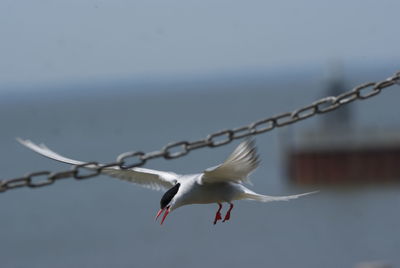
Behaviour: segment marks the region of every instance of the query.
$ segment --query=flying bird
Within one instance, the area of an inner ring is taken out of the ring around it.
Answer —
[[[214,224],[221,220],[225,222],[229,220],[231,216],[231,212],[234,206],[233,201],[238,200],[253,200],[262,202],[281,201],[286,201],[314,193],[317,191],[300,194],[285,196],[271,196],[259,194],[254,192],[243,185],[244,183],[249,182],[249,176],[257,167],[259,163],[259,158],[257,154],[254,140],[246,140],[240,143],[227,159],[220,165],[207,169],[201,173],[186,175],[180,175],[175,173],[142,168],[121,169],[118,167],[108,167],[101,170],[101,173],[127,181],[135,183],[154,190],[167,190],[160,200],[160,209],[156,216],[156,221],[163,212],[161,223],[162,224],[170,212],[184,205],[197,204],[204,204],[215,203],[219,205],[213,221]],[[54,160],[73,165],[81,165],[87,163],[65,157],[53,151],[43,144],[38,145],[28,140],[18,139],[18,142],[37,153]],[[223,219],[221,215],[222,203],[228,203],[229,207]],[[90,168],[90,164],[86,168]]]

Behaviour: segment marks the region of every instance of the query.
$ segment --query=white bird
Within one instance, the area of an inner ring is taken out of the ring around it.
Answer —
[[[216,213],[213,223],[215,224],[222,219],[221,213],[222,203],[229,203],[230,206],[222,222],[224,222],[230,219],[231,210],[235,207],[232,202],[236,200],[254,200],[262,202],[279,201],[286,201],[317,192],[317,191],[294,195],[286,196],[271,196],[258,194],[247,188],[242,184],[249,181],[249,175],[257,168],[259,161],[254,142],[253,140],[246,140],[238,145],[231,155],[220,165],[207,169],[202,173],[187,175],[181,175],[171,172],[167,172],[141,168],[121,169],[118,167],[112,167],[104,168],[101,172],[110,176],[138,184],[142,186],[156,190],[168,189],[162,197],[160,203],[160,209],[156,216],[156,220],[164,212],[161,222],[161,225],[169,213],[175,209],[185,205],[217,203],[219,207]],[[43,144],[38,145],[28,140],[23,140],[18,138],[17,140],[23,145],[36,152],[49,158],[72,165],[80,165],[86,163],[64,157],[53,151]]]

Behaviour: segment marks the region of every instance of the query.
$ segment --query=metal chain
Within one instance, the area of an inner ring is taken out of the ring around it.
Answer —
[[[342,106],[357,100],[364,100],[377,95],[383,90],[396,84],[400,86],[400,71],[392,76],[382,81],[365,83],[337,96],[329,96],[316,101],[311,104],[290,112],[280,114],[257,121],[245,126],[216,132],[209,135],[204,139],[193,141],[181,141],[167,144],[161,150],[146,153],[139,151],[126,152],[118,156],[115,162],[104,164],[100,164],[96,162],[90,162],[80,165],[74,165],[70,170],[58,172],[43,171],[30,173],[22,177],[6,180],[0,180],[0,193],[12,189],[24,187],[35,188],[50,185],[61,179],[72,178],[79,180],[91,178],[100,175],[103,169],[107,168],[116,167],[122,169],[128,169],[145,165],[147,161],[155,158],[174,159],[185,156],[191,151],[205,147],[217,147],[228,144],[234,140],[256,135],[270,131],[276,128],[292,124],[318,114],[329,112],[337,109]]]

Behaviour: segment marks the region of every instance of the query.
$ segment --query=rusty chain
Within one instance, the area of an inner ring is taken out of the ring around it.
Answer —
[[[342,106],[357,100],[364,100],[377,95],[383,90],[396,84],[400,86],[400,71],[392,76],[382,81],[365,83],[337,96],[329,96],[316,101],[311,104],[290,112],[280,114],[257,121],[245,126],[216,132],[209,135],[204,139],[193,141],[181,141],[167,144],[161,150],[146,153],[139,151],[126,152],[118,156],[115,162],[104,164],[100,164],[96,162],[90,162],[80,165],[74,165],[70,170],[58,172],[43,171],[30,173],[22,177],[6,180],[0,180],[0,192],[4,192],[8,190],[23,187],[35,188],[50,185],[61,179],[72,178],[79,180],[90,178],[100,175],[103,169],[113,167],[124,169],[128,169],[145,165],[147,161],[155,158],[174,159],[187,155],[190,151],[206,147],[217,147],[228,144],[234,140],[256,135],[270,131],[275,128],[285,126],[300,121],[318,114],[329,112],[337,109]]]

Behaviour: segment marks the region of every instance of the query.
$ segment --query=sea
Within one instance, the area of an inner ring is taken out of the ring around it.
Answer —
[[[319,193],[287,202],[260,203],[252,201],[236,201],[229,222],[212,224],[218,206],[214,204],[185,206],[173,211],[162,226],[154,220],[163,192],[154,191],[107,176],[100,176],[85,180],[64,179],[42,188],[20,188],[0,193],[0,268],[136,267],[187,267],[202,268],[206,267],[341,268],[366,267],[362,263],[380,263],[386,267],[400,267],[400,185],[361,185],[320,189]],[[327,79],[319,69],[311,71],[295,70],[288,72],[252,73],[229,75],[147,80],[126,79],[121,81],[111,80],[74,82],[31,86],[0,91],[0,179],[16,178],[30,172],[46,170],[52,171],[69,170],[69,166],[40,156],[18,144],[14,138],[19,137],[46,144],[50,148],[68,157],[85,161],[112,162],[120,153],[139,150],[147,152],[158,150],[170,142],[199,140],[214,132],[242,126],[263,118],[303,107],[324,96]],[[324,114],[254,137],[261,160],[260,166],[251,176],[252,185],[247,186],[258,193],[270,195],[290,195],[319,189],[317,185],[304,187],[292,183],[286,170],[285,153],[288,138],[318,127],[324,119]],[[400,87],[392,86],[371,99],[350,103],[352,126],[361,129],[400,129],[399,109]],[[200,172],[223,161],[241,140],[237,140],[225,146],[195,150],[181,158],[172,160],[158,159],[148,161],[144,167],[184,174]],[[397,70],[385,66],[361,71],[353,69],[343,74],[348,89],[363,82],[385,79]]]

